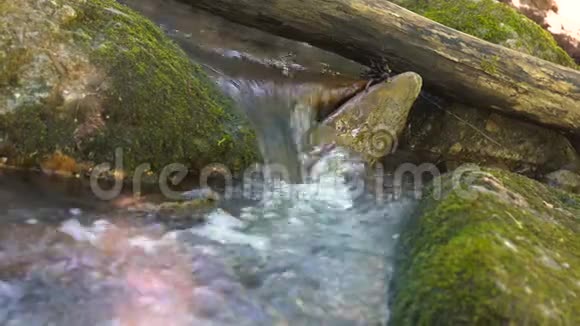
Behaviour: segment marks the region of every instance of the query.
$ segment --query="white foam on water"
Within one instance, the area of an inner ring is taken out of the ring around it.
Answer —
[[[249,245],[258,250],[267,250],[269,247],[269,240],[263,237],[244,234],[241,229],[245,227],[245,223],[221,209],[217,209],[208,215],[207,221],[204,225],[191,228],[189,232],[193,233],[224,244],[242,244]]]
[[[62,223],[58,230],[61,232],[66,234],[70,236],[74,239],[79,242],[89,242],[95,244],[98,236],[92,228],[83,226],[78,220],[74,219],[70,219]]]

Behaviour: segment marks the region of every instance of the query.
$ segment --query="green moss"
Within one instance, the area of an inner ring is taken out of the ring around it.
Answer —
[[[580,260],[580,250],[580,197],[549,188],[525,177],[498,170],[486,170],[476,174],[472,186],[462,185],[469,197],[465,197],[453,190],[450,176],[442,176],[443,197],[440,201],[428,196],[422,201],[414,217],[407,226],[401,237],[399,262],[393,286],[392,325],[466,324],[489,325],[505,324],[530,325],[574,325],[580,323]]]
[[[11,1],[7,0],[0,0],[0,13],[4,14],[9,12],[13,7],[13,3]]]
[[[23,95],[35,99],[38,83],[52,94],[27,107],[18,107],[0,118],[0,127],[11,145],[0,148],[0,155],[9,154],[10,164],[19,165],[24,161],[32,163],[58,150],[80,161],[97,164],[112,161],[116,148],[123,149],[124,170],[130,171],[142,163],[150,163],[155,171],[170,163],[182,163],[196,171],[211,163],[223,163],[236,173],[259,158],[255,136],[247,121],[234,108],[232,101],[221,94],[215,85],[195,63],[153,23],[113,0],[97,0],[85,1],[59,0],[51,4],[42,5],[58,8],[67,5],[74,10],[74,15],[61,20],[57,14],[51,15],[31,4],[38,11],[30,14],[46,40],[47,54],[61,45],[75,55],[86,56],[75,66],[68,62],[59,67],[58,59],[50,58],[60,76],[69,74],[104,75],[90,100],[71,101],[63,98],[60,87],[33,80],[17,81],[18,71],[28,58],[27,44],[20,45],[19,51],[8,52],[9,71],[0,71],[0,86],[28,83],[21,87],[24,91]],[[35,64],[43,69],[42,79],[51,73],[56,74],[45,60]],[[43,27],[50,18],[62,25],[49,29]],[[20,22],[27,14],[20,12],[13,14],[13,21]],[[86,67],[96,67],[98,74]],[[79,129],[93,130],[84,134]],[[82,66],[85,58],[90,62]]]
[[[25,64],[31,60],[30,53],[25,49],[19,49],[9,52],[4,58],[0,58],[3,62],[0,66],[0,87],[4,87],[16,84],[18,81],[18,73],[17,68],[24,64]],[[0,112],[2,111],[0,108]]]
[[[93,36],[90,46],[95,48],[93,59],[109,69],[109,73],[114,79],[106,109],[109,117],[106,131],[97,138],[87,150],[97,153],[105,153],[112,148],[121,147],[125,149],[125,160],[130,168],[144,162],[151,162],[157,168],[165,164],[190,160],[194,168],[201,168],[208,163],[219,162],[234,168],[240,168],[256,158],[253,134],[239,129],[244,123],[240,117],[236,116],[230,102],[220,95],[198,65],[191,62],[178,46],[166,38],[162,31],[149,21],[111,0],[94,0],[81,6],[81,15],[70,28]],[[95,35],[103,35],[105,39],[94,38]],[[98,155],[94,159],[107,159]]]
[[[481,62],[481,68],[487,73],[492,75],[497,73],[497,64],[500,58],[497,56],[493,56],[493,57],[486,59]]]
[[[61,151],[66,154],[72,154],[75,150],[75,144],[71,136],[74,131],[74,122],[72,117],[64,117],[55,113],[52,109],[46,106],[33,106],[19,108],[18,112],[2,115],[0,115],[0,130],[5,130],[5,136],[13,145],[0,149],[0,155],[13,158],[12,164],[17,166],[28,167],[34,167],[45,158],[45,156],[56,151]]]
[[[578,68],[573,59],[558,45],[550,33],[526,17],[505,4],[490,0],[394,0],[393,2],[440,23],[450,27],[493,43],[499,44],[549,61],[573,68]]]

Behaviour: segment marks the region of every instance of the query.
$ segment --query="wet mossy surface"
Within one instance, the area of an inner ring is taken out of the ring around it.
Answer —
[[[435,199],[437,181],[429,190],[402,232],[396,271],[392,286],[391,308],[392,312],[391,325],[580,325],[580,253],[580,197],[554,189],[522,176],[495,169],[481,169],[471,166],[472,172],[464,173],[457,189],[450,174],[440,178],[442,195],[440,200]]]
[[[113,0],[98,0],[84,1],[58,0],[49,9],[41,8],[39,4],[26,2],[34,13],[20,13],[14,20],[30,15],[39,21],[43,19],[54,20],[55,29],[39,30],[52,48],[47,48],[48,56],[56,63],[48,75],[57,79],[56,85],[45,83],[50,95],[1,110],[0,125],[2,136],[0,155],[8,158],[10,164],[20,166],[35,166],[57,150],[82,162],[97,164],[112,161],[117,148],[123,149],[124,170],[130,171],[142,163],[150,163],[153,170],[159,170],[169,163],[181,163],[193,170],[198,170],[211,163],[222,163],[237,172],[260,158],[251,125],[234,108],[231,100],[220,94],[215,85],[196,64],[153,23]],[[21,85],[29,82],[23,74],[13,73],[24,70],[21,65],[36,63],[19,62],[20,67],[7,67],[0,78],[0,87],[12,82]],[[68,79],[78,78],[82,74],[83,81],[88,80],[80,96],[73,97],[62,91]],[[65,59],[59,51],[63,48],[75,54],[79,61]],[[33,44],[18,44],[19,51],[24,51]],[[15,12],[4,13],[7,22]],[[71,16],[62,20],[63,12]],[[33,60],[40,57],[37,53],[33,53]]]
[[[577,69],[578,67],[572,58],[557,44],[552,35],[534,22],[505,4],[490,0],[392,0],[397,4],[426,17],[447,26],[487,41],[538,57],[542,59]]]
[[[338,108],[336,112],[324,121],[324,126],[330,126],[335,135],[334,141],[361,154],[367,162],[374,162],[379,158],[395,151],[397,146],[397,139],[405,128],[409,113],[422,88],[422,80],[419,74],[408,72],[393,77],[389,80],[371,87],[367,90],[360,93]]]

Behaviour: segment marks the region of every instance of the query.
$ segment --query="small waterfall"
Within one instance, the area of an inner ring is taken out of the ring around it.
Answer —
[[[327,86],[317,83],[296,83],[288,81],[282,82],[263,80],[234,79],[219,73],[213,76],[222,90],[232,97],[254,125],[261,150],[267,165],[275,164],[282,167],[288,172],[289,178],[288,182],[297,184],[307,181],[313,160],[311,153],[313,149],[307,137],[312,129],[319,123],[316,119],[319,108],[313,97],[324,97],[339,96],[343,93],[335,91]],[[353,89],[345,87],[342,92],[347,94]]]
[[[217,79],[219,85],[234,99],[247,115],[254,126],[262,153],[266,164],[276,164],[284,167],[287,172],[292,183],[299,183],[303,178],[301,165],[299,160],[301,148],[300,141],[302,131],[296,128],[293,113],[297,95],[304,86],[278,84],[272,81],[234,80],[221,77]],[[301,117],[298,123],[307,128],[309,123],[306,117]]]
[[[295,143],[300,154],[305,155],[308,150],[305,137],[307,137],[310,131],[316,124],[315,117],[316,119],[316,112],[314,107],[308,104],[298,102],[292,109],[291,114],[291,118],[290,122],[293,139]]]

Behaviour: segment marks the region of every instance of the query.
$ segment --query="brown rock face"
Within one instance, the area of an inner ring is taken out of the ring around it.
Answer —
[[[407,131],[407,144],[411,150],[430,153],[438,157],[438,161],[449,163],[476,163],[486,166],[492,166],[530,175],[542,175],[566,167],[576,167],[579,161],[578,154],[568,139],[556,131],[488,111],[465,106],[457,103],[446,103],[421,97],[416,103],[410,119],[410,127]]]
[[[365,88],[367,81],[363,80],[353,81],[340,82],[333,85],[325,85],[317,87],[313,87],[315,88],[300,100],[302,103],[312,108],[316,114],[316,118],[318,121],[322,121],[336,110],[343,104],[360,92]]]

